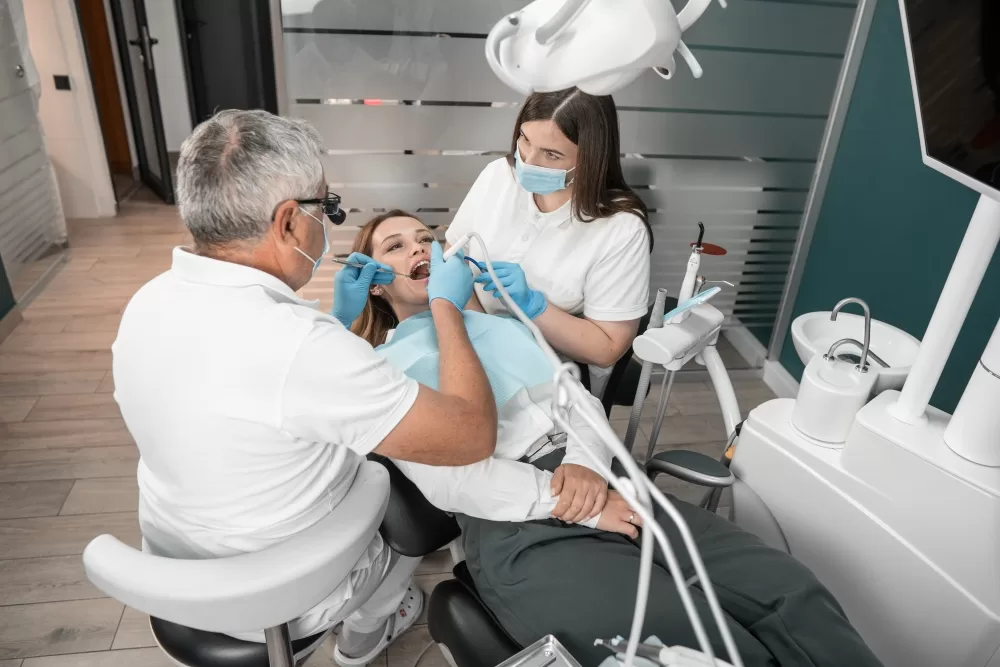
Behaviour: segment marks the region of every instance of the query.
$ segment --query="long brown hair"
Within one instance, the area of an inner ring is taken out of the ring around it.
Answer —
[[[388,332],[398,326],[399,322],[388,300],[383,296],[369,294],[369,298],[361,314],[352,324],[351,331],[374,347],[385,343]],[[403,217],[412,218],[423,224],[417,216],[397,208],[378,215],[367,222],[358,232],[353,243],[352,252],[359,252],[371,257],[373,250],[373,234],[381,224],[390,218]]]
[[[646,205],[626,183],[621,166],[619,127],[616,107],[611,96],[591,96],[574,87],[561,91],[531,94],[523,104],[516,120],[507,161],[512,167],[523,122],[551,119],[566,137],[579,148],[577,165],[573,177],[573,214],[577,219],[586,222],[624,212],[633,213],[641,219],[646,227],[651,250],[653,239]]]

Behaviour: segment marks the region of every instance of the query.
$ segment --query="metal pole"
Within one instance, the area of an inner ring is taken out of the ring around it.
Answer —
[[[265,637],[268,653],[269,663],[270,667],[295,667],[295,663],[291,643],[288,625],[283,623],[283,625],[271,628],[265,629]]]
[[[643,406],[649,386],[653,363],[644,361],[642,366],[628,426],[623,444],[630,453],[637,433]],[[666,289],[660,288],[657,292],[647,328],[659,328],[663,326],[663,317],[665,310]]]
[[[651,434],[646,457],[645,462],[649,462],[653,454],[666,410],[669,397],[676,374],[676,371],[668,371],[664,377],[661,387],[661,392],[657,410],[657,414]]]

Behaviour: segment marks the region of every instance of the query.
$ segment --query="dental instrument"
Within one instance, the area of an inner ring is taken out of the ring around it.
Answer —
[[[665,322],[669,321],[674,317],[690,310],[699,305],[705,303],[721,291],[721,287],[712,287],[697,294],[688,299],[663,316]]]
[[[681,37],[706,11],[713,0],[691,0],[677,13],[669,0],[635,0],[624,3],[584,0],[535,0],[522,9],[502,18],[487,35],[485,50],[487,62],[498,78],[511,88],[525,95],[576,87],[591,95],[609,95],[632,83],[648,68],[664,79],[672,78],[677,68],[673,54],[678,53],[696,79],[702,76],[702,68]],[[726,8],[726,0],[719,0],[721,7]]]
[[[675,507],[647,477],[611,428],[604,414],[596,412],[579,377],[579,368],[575,363],[563,361],[550,346],[537,326],[517,305],[507,292],[495,272],[485,243],[479,234],[473,232],[462,235],[443,255],[445,261],[476,240],[484,258],[483,262],[509,311],[529,330],[555,370],[553,383],[556,389],[556,399],[553,406],[553,419],[569,437],[585,442],[570,424],[569,411],[575,409],[627,470],[628,478],[619,478],[590,448],[583,448],[596,468],[623,497],[642,520],[642,530],[651,534],[664,553],[679,596],[692,625],[704,660],[701,664],[712,665],[715,656],[704,626],[691,597],[689,587],[693,581],[700,582],[704,596],[733,667],[744,667],[713,587],[689,528]],[[624,660],[626,667],[633,666],[644,620],[653,560],[653,540],[645,539],[640,544],[640,576],[635,611]],[[697,574],[694,579],[686,581],[681,578],[678,560],[664,530],[658,524],[653,513],[653,502],[661,507],[675,524]]]
[[[335,257],[330,259],[336,263],[346,266],[362,269],[367,265],[359,262],[353,262]],[[403,277],[413,279],[414,277],[412,272],[408,274],[404,273],[401,273],[391,269],[386,269],[379,267],[376,272],[392,274],[396,277]]]
[[[447,261],[456,254],[466,248],[472,239],[473,233],[466,233],[447,249],[443,252],[442,257],[443,261]],[[482,268],[477,261],[477,267]],[[486,261],[489,261],[488,256]]]
[[[704,223],[698,222],[699,233],[696,241],[691,244],[692,252],[687,263],[686,272],[678,296],[678,301],[682,302],[692,297],[696,290],[696,284],[701,263],[702,254],[722,256],[728,253],[725,249],[717,245],[703,242],[705,231]],[[682,311],[670,321],[675,322],[680,322],[687,318],[686,311]],[[721,281],[731,286],[727,281]]]

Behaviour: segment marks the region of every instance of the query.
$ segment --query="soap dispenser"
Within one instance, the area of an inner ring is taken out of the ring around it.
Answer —
[[[857,413],[871,398],[879,372],[868,365],[871,320],[869,308],[865,302],[856,298],[848,298],[839,302],[832,311],[830,319],[835,321],[840,310],[849,303],[859,304],[864,312],[865,331],[863,344],[851,338],[840,339],[832,344],[826,354],[814,356],[806,367],[792,414],[792,424],[800,432],[808,437],[834,447],[843,445],[852,427]],[[838,359],[836,355],[838,348],[849,343],[862,348],[861,357],[857,365]]]

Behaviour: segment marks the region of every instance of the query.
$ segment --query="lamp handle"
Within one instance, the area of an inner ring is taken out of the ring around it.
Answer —
[[[689,0],[682,10],[678,12],[677,16],[681,31],[683,32],[690,28],[703,14],[711,4],[713,0]]]
[[[590,0],[567,0],[552,17],[544,24],[537,29],[535,36],[536,40],[540,45],[544,45],[548,43],[560,34],[582,11],[589,4]]]
[[[504,17],[498,22],[488,34],[485,43],[485,56],[490,67],[496,75],[505,85],[526,96],[531,94],[532,90],[527,88],[505,71],[500,62],[500,45],[503,40],[512,36],[517,32],[520,21],[520,11]]]

